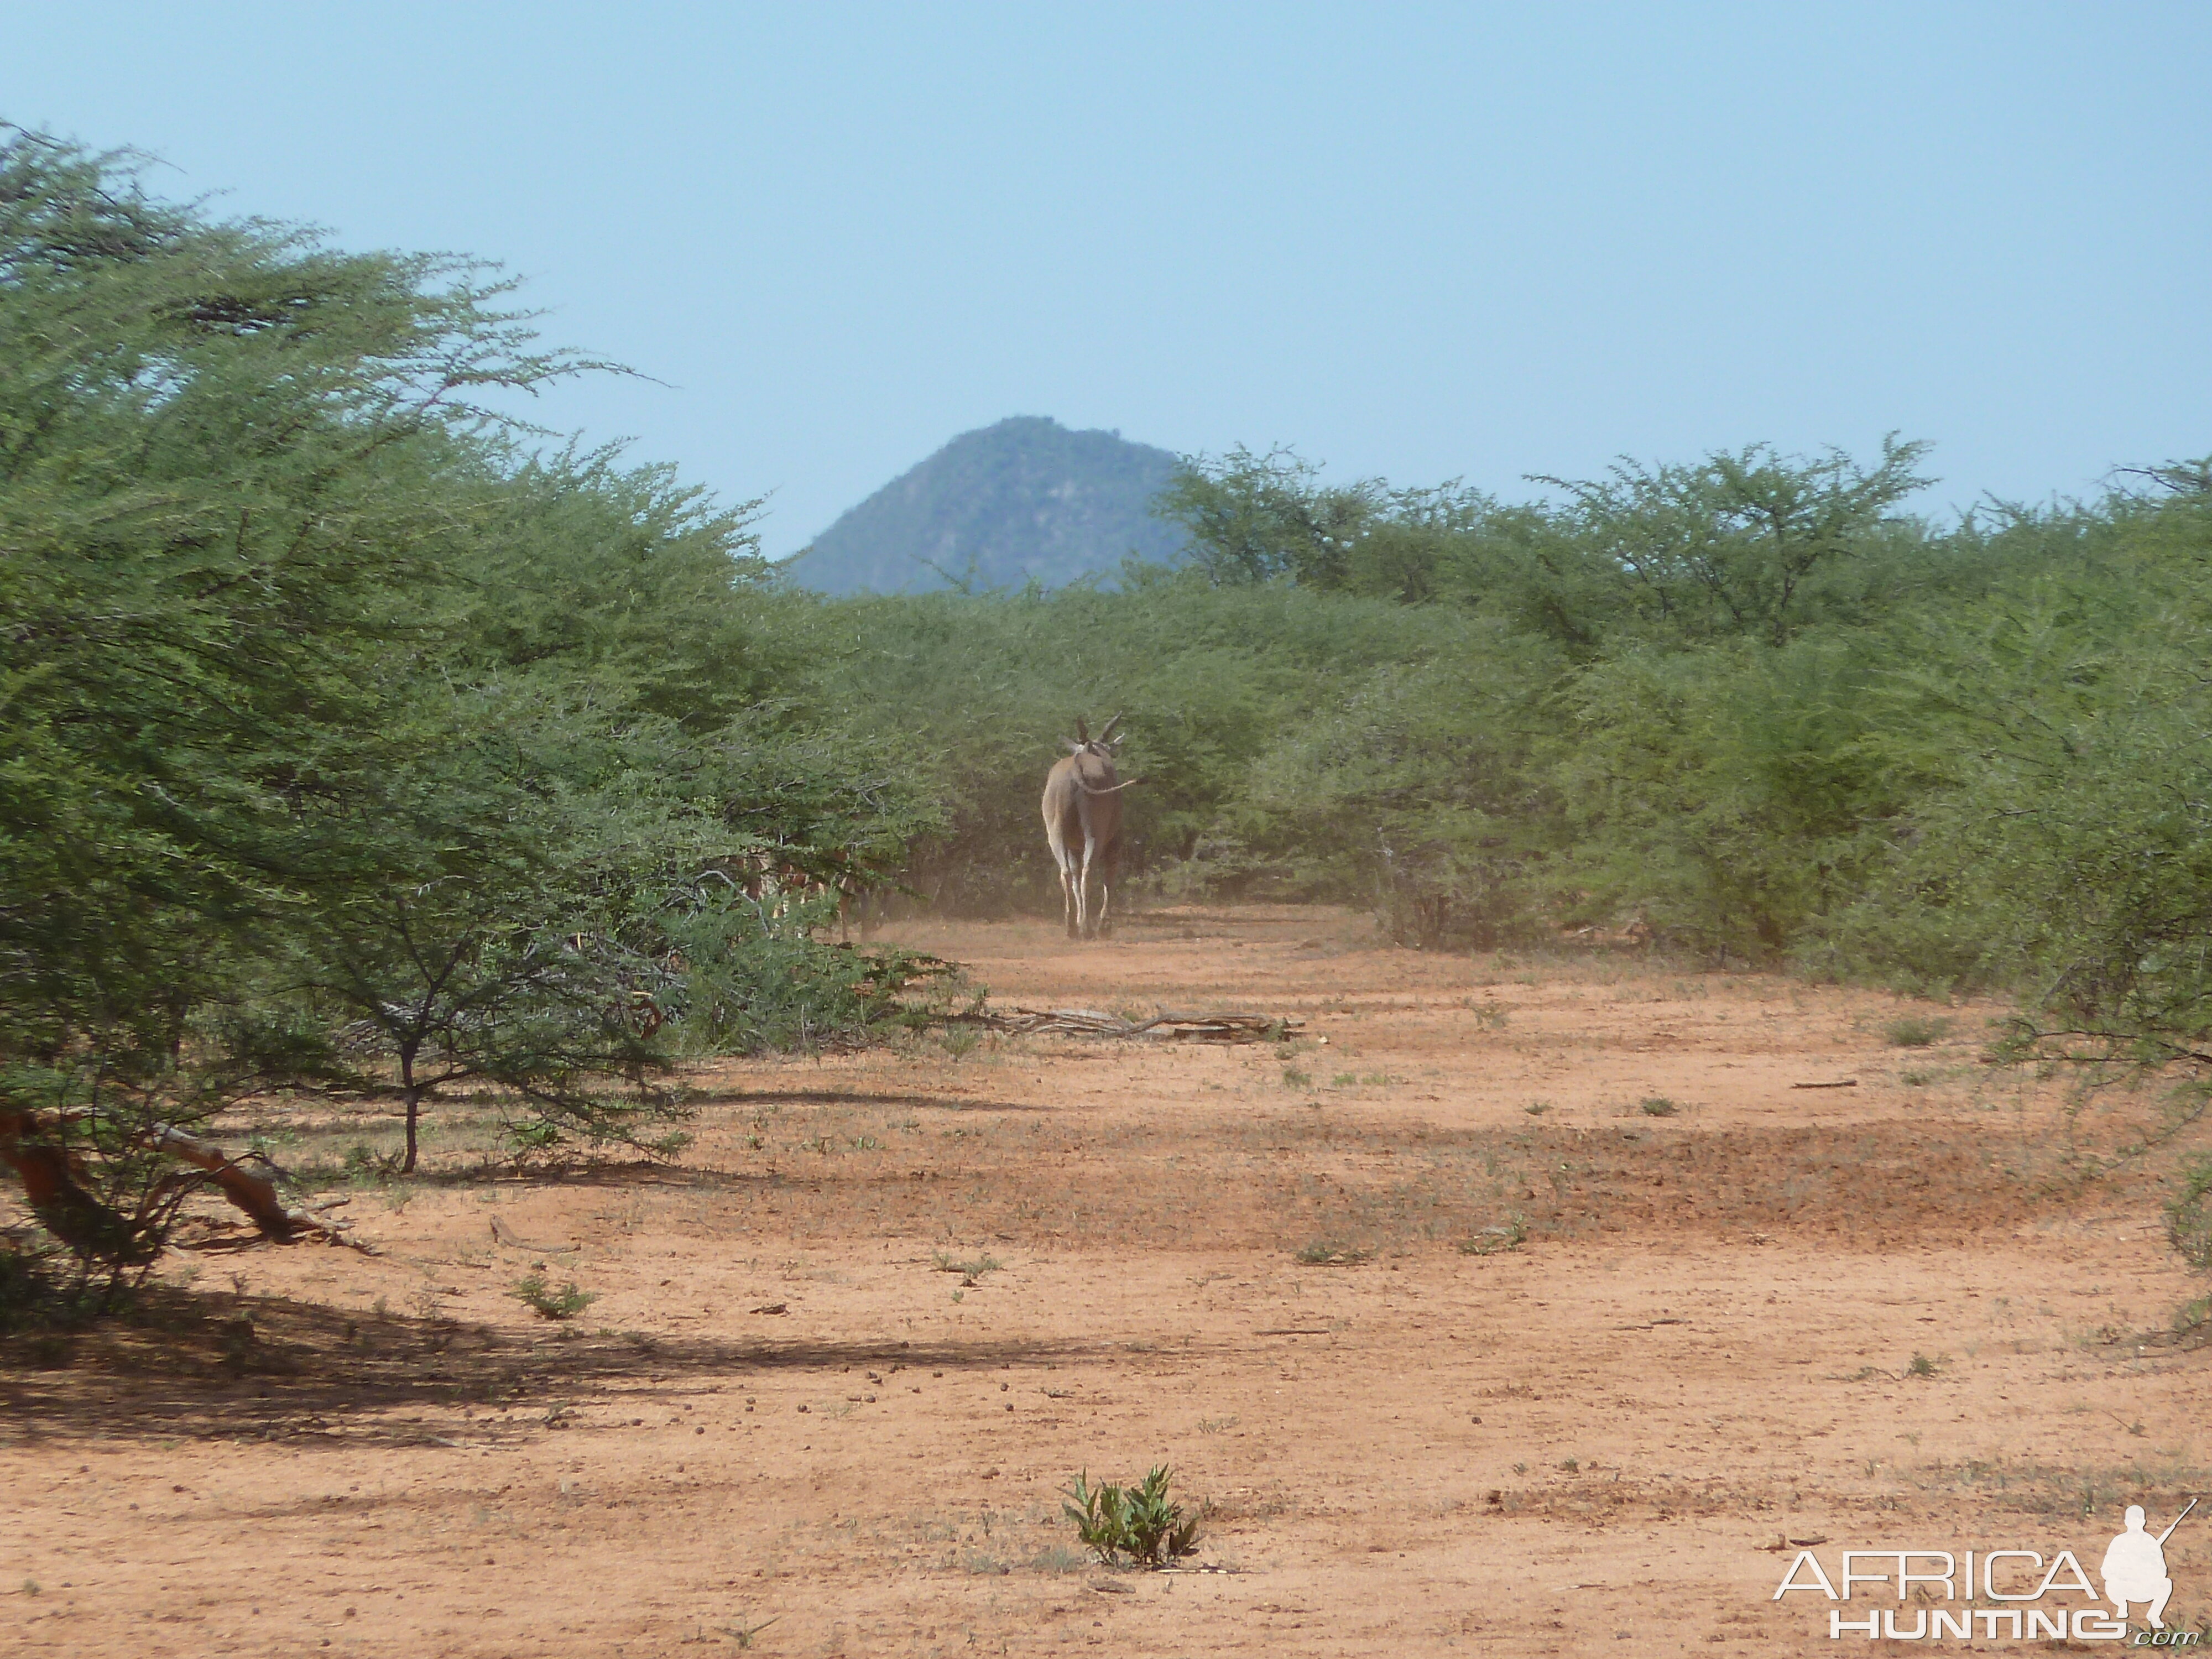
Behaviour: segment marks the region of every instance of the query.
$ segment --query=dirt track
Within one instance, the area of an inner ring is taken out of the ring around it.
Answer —
[[[2075,1550],[2091,1570],[2130,1501],[2162,1526],[2207,1475],[2212,1354],[2152,1336],[2199,1291],[2163,1241],[2153,1176],[2064,1190],[2059,1093],[1977,1060],[1989,1013],[1589,957],[1528,962],[1382,950],[1362,920],[1332,911],[1251,911],[1144,916],[1111,944],[1071,948],[1040,925],[915,927],[904,938],[969,963],[999,1002],[1129,1008],[1235,1006],[1306,1017],[1295,1051],[1044,1040],[716,1069],[691,1150],[678,1166],[364,1187],[350,1211],[381,1253],[210,1246],[177,1257],[213,1319],[93,1341],[3,1370],[4,1646],[38,1655],[871,1653],[1668,1653],[1832,1651],[1822,1598],[1770,1598],[1803,1539],[1832,1575],[1842,1548]],[[1162,1462],[1210,1518],[1198,1573],[1107,1574],[1078,1556],[1056,1493],[1077,1470],[1126,1478]],[[2189,1521],[2167,1545],[2173,1626],[2212,1614],[2212,1523]],[[509,1293],[538,1262],[599,1298],[556,1327]],[[1886,1042],[1891,1021],[1948,1012],[1953,1034],[1927,1048]]]

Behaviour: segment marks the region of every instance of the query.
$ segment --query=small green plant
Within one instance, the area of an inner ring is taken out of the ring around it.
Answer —
[[[964,1058],[976,1049],[982,1042],[981,1033],[969,1028],[947,1029],[939,1038],[940,1046],[950,1058],[957,1061]]]
[[[965,1261],[958,1260],[943,1250],[933,1253],[933,1264],[937,1271],[960,1273],[967,1284],[972,1285],[979,1281],[982,1275],[1002,1269],[1003,1264],[988,1253]]]
[[[550,1286],[542,1269],[534,1269],[514,1285],[511,1294],[546,1318],[559,1321],[573,1317],[599,1298],[596,1293],[582,1291],[573,1279],[556,1290]]]
[[[850,1150],[859,1152],[882,1151],[883,1143],[872,1135],[862,1135],[856,1137],[848,1137],[848,1144]]]
[[[1350,1072],[1334,1073],[1330,1081],[1330,1087],[1339,1089],[1356,1086],[1359,1080],[1356,1073]]]
[[[1944,1363],[1941,1358],[1916,1352],[1906,1368],[1906,1375],[1920,1378],[1929,1378],[1938,1375]]]
[[[1502,1029],[1507,1023],[1510,1012],[1509,1006],[1492,998],[1479,1004],[1470,1002],[1467,1005],[1474,1014],[1479,1028],[1490,1030]]]
[[[751,1650],[755,1638],[763,1631],[776,1622],[779,1616],[772,1617],[750,1627],[732,1626],[720,1627],[725,1634],[728,1635],[740,1650]]]
[[[1934,1084],[1937,1079],[1939,1074],[1933,1070],[1925,1068],[1907,1068],[1900,1073],[1900,1082],[1909,1087],[1924,1087]]]
[[[1371,1259],[1373,1252],[1350,1247],[1333,1239],[1321,1239],[1310,1243],[1296,1252],[1296,1260],[1305,1265],[1355,1265]]]
[[[1285,1065],[1282,1069],[1282,1081],[1285,1087],[1291,1089],[1305,1089],[1310,1087],[1313,1080],[1310,1073],[1296,1066]]]
[[[1548,1101],[1537,1101],[1530,1103],[1523,1109],[1527,1115],[1533,1116],[1541,1116],[1553,1110],[1553,1103]]]
[[[1577,1459],[1571,1457],[1561,1462],[1558,1467],[1563,1471],[1571,1474],[1579,1472],[1580,1465]]]
[[[532,1158],[550,1152],[562,1144],[562,1137],[557,1125],[540,1119],[530,1118],[507,1121],[501,1125],[500,1136],[518,1164],[527,1162]]]
[[[2186,1340],[2196,1340],[2212,1331],[2212,1296],[2197,1298],[2184,1306],[2174,1316],[2173,1328],[2177,1335]]]
[[[1095,1488],[1088,1484],[1087,1471],[1079,1473],[1065,1492],[1064,1515],[1075,1523],[1080,1542],[1095,1552],[1103,1564],[1112,1565],[1123,1560],[1150,1568],[1164,1567],[1195,1551],[1203,1516],[1188,1514],[1168,1496],[1170,1471],[1159,1465],[1133,1487],[1103,1482]]]
[[[388,1180],[398,1170],[398,1158],[392,1156],[379,1156],[367,1142],[357,1141],[347,1149],[343,1159],[343,1168],[348,1179],[356,1183]]]
[[[1525,1242],[1528,1236],[1525,1222],[1516,1216],[1504,1224],[1486,1227],[1480,1233],[1460,1243],[1458,1249],[1462,1255],[1486,1255],[1512,1250]]]
[[[2204,1156],[2183,1169],[2179,1189],[2166,1207],[2168,1237],[2176,1249],[2197,1270],[2212,1273],[2212,1156]]]
[[[1649,1097],[1640,1101],[1640,1109],[1644,1115],[1656,1117],[1669,1117],[1678,1115],[1680,1109],[1678,1103],[1666,1097]]]
[[[1940,1041],[1949,1034],[1953,1024],[1948,1018],[1906,1016],[1891,1022],[1884,1029],[1885,1039],[1891,1046],[1903,1048],[1926,1048]]]

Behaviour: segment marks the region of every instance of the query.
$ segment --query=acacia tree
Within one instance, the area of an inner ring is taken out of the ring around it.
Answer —
[[[1807,620],[1807,597],[1828,573],[1874,550],[1883,519],[1897,503],[1931,482],[1913,471],[1929,446],[1886,436],[1880,461],[1867,468],[1839,449],[1809,459],[1783,457],[1765,444],[1711,453],[1700,464],[1647,467],[1623,461],[1601,481],[1535,480],[1564,490],[1571,499],[1570,521],[1587,559],[1595,561],[1643,620],[1678,637],[1743,636],[1783,645]]]
[[[435,1090],[469,1079],[501,1085],[541,1133],[629,1131],[672,973],[672,928],[704,909],[698,878],[731,852],[817,829],[732,799],[765,769],[731,764],[799,644],[751,622],[768,599],[744,507],[724,510],[659,468],[622,469],[611,453],[527,455],[528,432],[488,405],[593,364],[539,347],[495,274],[456,260],[335,252],[308,234],[160,203],[141,188],[141,163],[0,128],[0,1149],[51,1234],[121,1274],[149,1264],[188,1183],[212,1178],[272,1232],[294,1224],[267,1181],[186,1133],[194,1121],[258,1088],[301,1079],[400,1100],[413,1164],[421,1108]],[[901,787],[831,743],[802,772],[847,775],[848,848],[892,834]],[[832,973],[830,1002],[858,1018],[880,1011]]]
[[[1906,836],[1855,925],[1892,939],[1890,959],[1940,981],[2013,985],[2024,994],[2020,1038],[2033,1049],[2118,1071],[2138,1066],[2212,1070],[2212,693],[2202,672],[2204,638],[2212,623],[2212,490],[2179,489],[2165,500],[2118,497],[2106,503],[2073,558],[2011,586],[1964,616],[1929,616],[1903,639],[1880,706],[1881,763],[1923,781]]]
[[[148,196],[135,157],[92,155],[29,132],[0,129],[0,1149],[51,1230],[90,1261],[143,1262],[160,1212],[128,1200],[170,1133],[288,1059],[280,1042],[239,1055],[209,1039],[331,871],[359,866],[366,797],[356,757],[386,726],[393,686],[376,666],[424,627],[410,592],[439,581],[485,472],[489,391],[528,389],[582,364],[534,348],[525,317],[500,307],[505,285],[453,260],[335,253],[307,234],[255,222],[220,222]]]
[[[497,1085],[514,1103],[509,1120],[530,1145],[546,1146],[567,1130],[624,1138],[656,1102],[642,1085],[665,1058],[656,1037],[680,974],[665,947],[659,912],[696,871],[728,859],[730,839],[714,814],[669,788],[673,732],[653,718],[611,724],[591,708],[549,704],[545,690],[500,684],[461,690],[421,684],[389,741],[393,753],[362,786],[376,805],[346,864],[322,871],[268,986],[266,1006],[282,1012],[304,1003],[328,1047],[312,1065],[294,1066],[360,1094],[397,1100],[404,1119],[404,1174],[416,1170],[422,1109],[442,1091],[465,1083]],[[632,1085],[624,1098],[607,1087],[618,1079]]]
[[[1485,564],[1491,544],[1526,532],[1533,515],[1504,507],[1487,495],[1454,481],[1434,488],[1394,488],[1376,478],[1333,485],[1321,482],[1321,468],[1285,448],[1259,454],[1240,447],[1218,458],[1196,457],[1184,461],[1156,504],[1155,512],[1183,526],[1190,538],[1192,563],[1217,585],[1237,586],[1287,578],[1306,586],[1416,603],[1462,595]]]

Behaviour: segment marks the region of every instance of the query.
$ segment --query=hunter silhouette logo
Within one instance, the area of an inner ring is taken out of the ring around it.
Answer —
[[[2072,1549],[2062,1549],[2051,1559],[2033,1550],[1865,1549],[1842,1552],[1839,1571],[1832,1578],[1812,1549],[1801,1549],[1771,1599],[1780,1602],[1793,1592],[1808,1593],[1838,1603],[1893,1600],[1893,1607],[1828,1611],[1828,1636],[1911,1640],[1944,1638],[2022,1640],[2127,1641],[2130,1607],[2141,1607],[2146,1629],[2135,1632],[2132,1646],[2196,1647],[2203,1641],[2200,1631],[2166,1631],[2163,1617],[2174,1590],[2163,1547],[2198,1503],[2193,1497],[2161,1532],[2151,1534],[2144,1508],[2131,1504],[2124,1514],[2124,1530],[2112,1538],[2099,1564],[2101,1595]],[[1909,1626],[1899,1620],[1917,1593]]]
[[[2148,1603],[2147,1621],[2154,1629],[2164,1629],[2162,1615],[2173,1588],[2164,1561],[2163,1545],[2197,1501],[2193,1498],[2166,1530],[2153,1539],[2145,1530],[2146,1515],[2141,1505],[2130,1505],[2124,1513],[2125,1530],[2112,1540],[2100,1567],[2108,1600],[2113,1603],[2118,1617],[2124,1621],[2130,1602],[2142,1601]]]

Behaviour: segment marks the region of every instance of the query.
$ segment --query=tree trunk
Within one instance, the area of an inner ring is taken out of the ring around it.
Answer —
[[[149,1238],[131,1218],[100,1201],[79,1182],[74,1163],[62,1146],[46,1137],[34,1114],[17,1109],[0,1109],[0,1157],[18,1176],[33,1212],[54,1237],[87,1259],[129,1265],[141,1265],[160,1254],[161,1241]]]
[[[414,1063],[418,1049],[417,1041],[409,1040],[399,1044],[398,1054],[404,1110],[405,1135],[404,1159],[400,1174],[411,1175],[416,1168],[418,1147],[418,1122],[422,1089],[417,1085],[414,1073]]]

